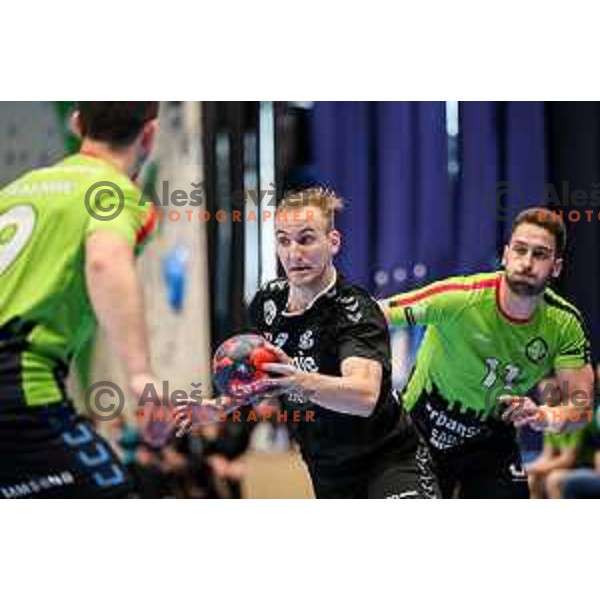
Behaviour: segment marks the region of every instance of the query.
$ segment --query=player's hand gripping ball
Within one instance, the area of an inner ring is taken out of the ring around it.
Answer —
[[[223,395],[241,399],[247,399],[251,397],[268,391],[262,383],[269,379],[268,373],[261,369],[264,363],[275,363],[279,362],[278,356],[270,347],[269,343],[262,336],[253,334],[243,334],[234,336],[222,343],[216,351],[213,360],[213,373],[216,386]]]

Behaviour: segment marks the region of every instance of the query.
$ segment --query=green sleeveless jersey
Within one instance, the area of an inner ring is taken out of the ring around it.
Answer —
[[[447,278],[419,290],[398,295],[387,300],[392,325],[422,324],[428,326],[417,357],[415,368],[409,380],[404,395],[405,404],[410,411],[423,393],[431,393],[434,387],[444,399],[461,410],[472,409],[482,417],[487,416],[496,406],[498,396],[504,393],[527,394],[551,369],[579,368],[590,362],[590,344],[579,310],[548,288],[531,318],[525,321],[512,319],[501,311],[498,295],[502,272]]]
[[[14,414],[28,407],[52,404],[65,399],[64,382],[70,361],[93,329],[94,317],[86,289],[85,274],[85,242],[88,235],[96,230],[108,230],[117,234],[139,249],[156,222],[156,214],[151,204],[140,203],[141,192],[127,177],[108,162],[88,155],[73,155],[52,166],[27,173],[0,191],[0,416]]]

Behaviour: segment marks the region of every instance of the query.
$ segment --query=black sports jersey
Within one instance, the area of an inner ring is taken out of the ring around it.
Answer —
[[[299,442],[305,460],[312,466],[341,466],[357,459],[364,458],[393,441],[394,437],[408,433],[410,427],[401,417],[401,410],[392,389],[389,335],[385,319],[376,301],[365,291],[350,283],[338,274],[337,279],[314,299],[306,309],[298,313],[286,313],[289,285],[285,279],[274,280],[261,288],[250,305],[250,318],[254,328],[288,355],[298,369],[334,376],[341,376],[341,362],[348,357],[359,357],[379,361],[382,366],[381,392],[375,409],[370,417],[354,416],[333,411],[319,406],[294,393],[282,395],[282,399],[288,418],[287,422],[295,439]]]

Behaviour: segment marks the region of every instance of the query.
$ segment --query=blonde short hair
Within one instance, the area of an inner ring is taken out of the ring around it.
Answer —
[[[320,209],[325,218],[327,225],[327,230],[329,231],[335,228],[335,214],[342,210],[344,203],[343,199],[332,190],[321,186],[317,186],[296,191],[288,192],[279,202],[277,208],[277,212],[288,209],[298,209],[302,207],[310,207]]]

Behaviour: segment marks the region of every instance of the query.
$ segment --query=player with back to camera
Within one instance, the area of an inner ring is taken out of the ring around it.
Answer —
[[[149,382],[161,390],[151,369],[141,287],[135,268],[135,258],[156,222],[151,205],[139,203],[141,191],[131,182],[153,145],[157,128],[158,102],[81,102],[72,121],[82,140],[80,151],[47,168],[31,170],[0,191],[0,419],[0,497],[125,497],[129,491],[124,469],[108,445],[85,420],[76,414],[64,388],[70,361],[87,338],[95,317],[106,331],[116,353],[123,364],[132,396],[139,398]],[[108,219],[105,211],[110,203],[121,212]],[[84,199],[93,189],[105,195],[91,195],[87,208]]]

